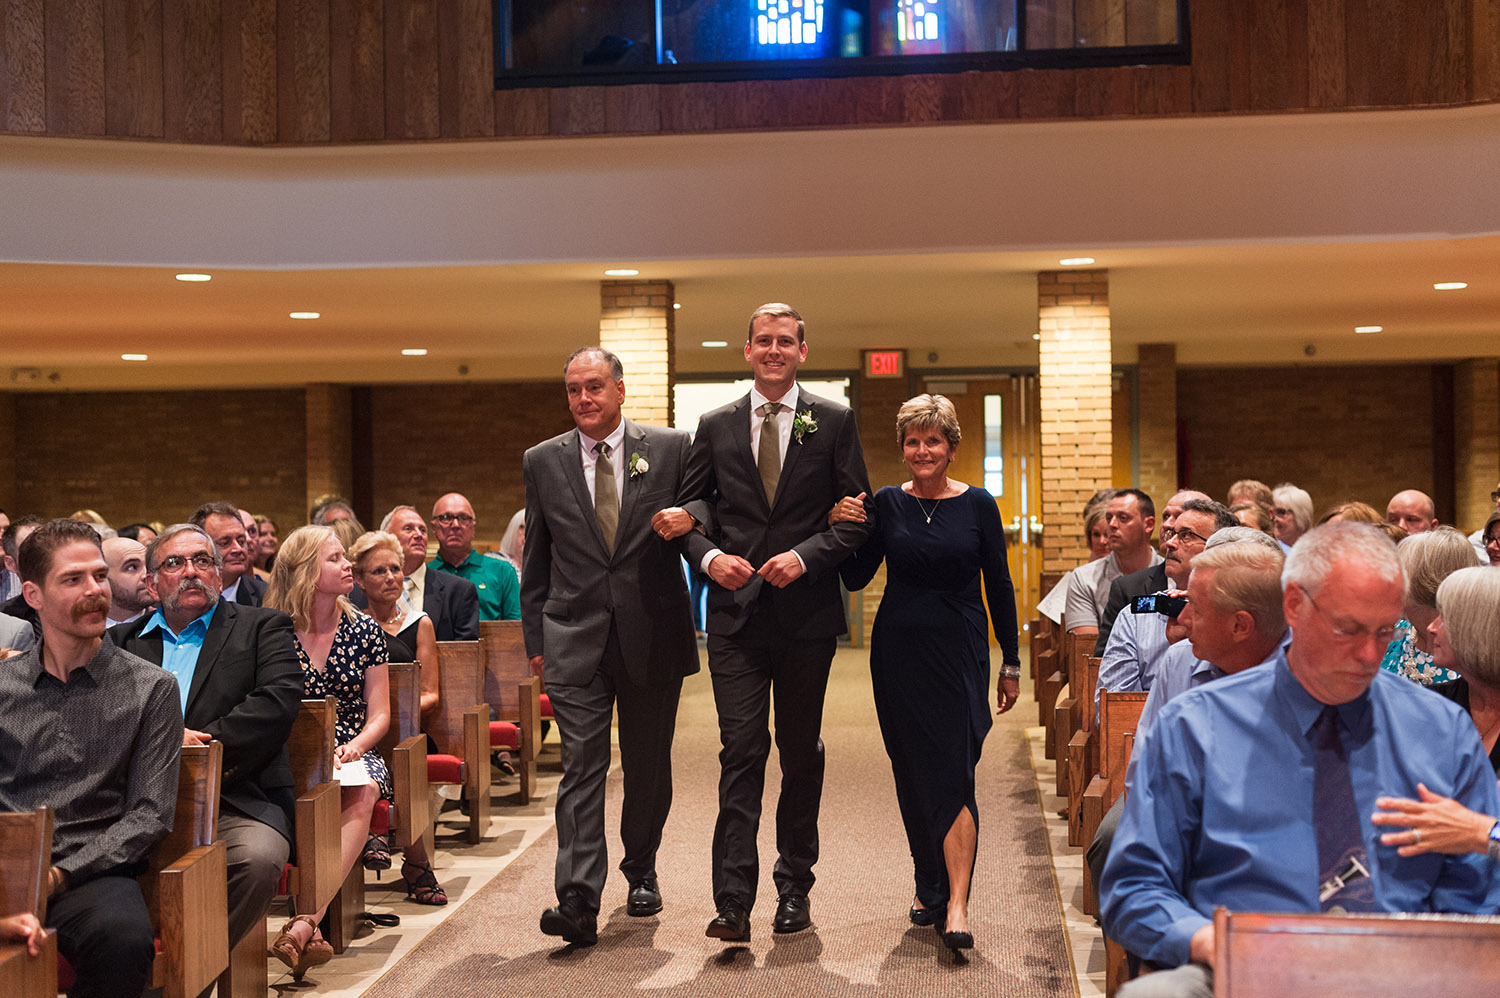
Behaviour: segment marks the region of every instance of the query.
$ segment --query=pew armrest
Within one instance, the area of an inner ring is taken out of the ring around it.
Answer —
[[[48,929],[35,957],[29,955],[24,944],[0,944],[0,994],[17,998],[56,998],[58,991],[57,936],[56,929]]]
[[[428,802],[427,735],[419,734],[400,741],[392,751],[391,766],[395,801],[396,820],[393,824],[394,846],[404,851],[423,836],[431,822]]]
[[[151,904],[162,949],[155,963],[154,976],[164,998],[194,998],[212,985],[229,964],[229,950],[227,922],[226,844],[222,841],[193,849],[155,875]]]
[[[314,913],[325,907],[338,891],[342,880],[341,837],[341,797],[339,784],[326,782],[313,787],[295,802],[297,879],[296,908],[301,913]]]

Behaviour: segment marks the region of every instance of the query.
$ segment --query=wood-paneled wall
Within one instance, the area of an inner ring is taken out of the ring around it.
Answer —
[[[545,89],[494,90],[491,4],[486,0],[0,0],[0,132],[240,144],[345,142],[519,136],[644,133],[1288,111],[1319,109],[1459,105],[1500,99],[1500,0],[1197,0],[1191,3],[1192,65]]]

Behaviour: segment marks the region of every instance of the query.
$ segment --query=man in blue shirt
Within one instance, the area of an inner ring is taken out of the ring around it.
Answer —
[[[1300,538],[1283,571],[1283,610],[1293,634],[1286,661],[1225,678],[1179,695],[1161,710],[1137,753],[1121,824],[1102,879],[1101,909],[1105,931],[1128,951],[1170,971],[1141,977],[1120,995],[1211,995],[1215,906],[1248,911],[1305,912],[1348,910],[1487,913],[1500,908],[1500,885],[1486,857],[1429,855],[1401,858],[1395,846],[1382,846],[1370,819],[1377,797],[1395,787],[1414,795],[1418,781],[1482,814],[1500,811],[1494,775],[1471,719],[1451,702],[1420,694],[1378,665],[1402,610],[1403,574],[1393,546],[1376,528],[1363,524],[1333,522]],[[1442,754],[1411,750],[1431,743],[1446,746]],[[1331,874],[1329,858],[1347,856]]]

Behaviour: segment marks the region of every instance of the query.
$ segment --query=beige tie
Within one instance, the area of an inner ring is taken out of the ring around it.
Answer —
[[[781,460],[779,442],[779,428],[777,422],[777,415],[784,407],[779,403],[769,402],[762,405],[759,410],[763,418],[761,429],[757,465],[768,503],[773,505],[781,471]]]
[[[597,519],[605,540],[607,550],[613,552],[618,523],[618,497],[614,471],[610,458],[611,449],[607,443],[601,441],[595,445],[596,458],[595,467],[595,509]]]
[[[403,590],[398,600],[398,606],[404,613],[411,613],[417,609],[414,599],[415,591],[415,582],[412,578],[408,577],[403,580]]]

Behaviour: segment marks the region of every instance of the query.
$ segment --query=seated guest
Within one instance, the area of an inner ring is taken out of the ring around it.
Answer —
[[[401,607],[399,599],[403,588],[402,549],[393,534],[368,531],[356,541],[349,553],[355,579],[366,594],[369,614],[386,633],[387,647],[393,661],[414,661],[419,665],[420,687],[419,712],[425,717],[437,708],[439,701],[439,669],[435,631],[426,613],[420,609]],[[436,880],[424,842],[419,838],[406,851],[402,871],[408,894],[420,904],[445,905],[448,899]],[[390,846],[383,836],[370,835],[362,860],[366,869],[387,869],[390,865]]]
[[[1437,595],[1439,615],[1428,625],[1434,662],[1458,676],[1451,681],[1433,684],[1432,689],[1457,703],[1469,713],[1498,777],[1500,773],[1500,574],[1477,566],[1455,571],[1440,584]],[[1455,529],[1454,534],[1466,541]]]
[[[1438,525],[1434,503],[1431,497],[1419,490],[1410,489],[1399,492],[1388,501],[1385,518],[1388,522],[1401,527],[1410,535],[1431,530]]]
[[[524,506],[512,516],[502,537],[499,554],[489,556],[504,558],[515,570],[519,581],[522,569],[522,559],[525,537],[525,511]]]
[[[1472,857],[1406,860],[1378,844],[1369,818],[1380,790],[1415,790],[1419,781],[1483,814],[1500,810],[1494,774],[1472,723],[1460,708],[1440,697],[1421,695],[1377,666],[1401,611],[1403,573],[1393,545],[1370,525],[1332,523],[1310,532],[1296,545],[1284,568],[1283,610],[1293,635],[1285,662],[1247,671],[1180,694],[1161,709],[1136,755],[1121,823],[1100,884],[1104,931],[1132,953],[1164,969],[1122,987],[1120,996],[1213,994],[1214,908],[1278,912],[1381,911],[1493,912],[1500,903],[1500,879],[1485,861]],[[1412,745],[1443,745],[1441,753],[1414,752]]]
[[[281,547],[267,596],[267,604],[291,615],[294,624],[296,653],[302,669],[305,696],[319,698],[330,695],[337,697],[335,766],[341,770],[341,879],[347,876],[362,854],[374,805],[379,797],[394,798],[390,772],[376,749],[389,724],[388,655],[380,626],[352,606],[347,597],[353,586],[352,572],[344,550],[330,527],[309,525],[292,532]],[[298,980],[307,969],[326,963],[333,951],[316,929],[327,909],[297,916],[285,925],[271,945],[273,955],[289,966]]]
[[[17,558],[19,546],[33,530],[43,522],[41,517],[29,514],[16,517],[0,533],[0,551],[3,551],[4,572],[0,582],[0,598],[7,602],[14,600],[24,603],[20,600],[21,584],[18,572]]]
[[[339,519],[357,519],[352,507],[347,500],[340,496],[332,494],[327,494],[316,499],[309,517],[309,522],[314,525],[331,525]]]
[[[1459,677],[1434,662],[1429,626],[1438,616],[1437,594],[1440,584],[1452,573],[1478,564],[1472,547],[1464,536],[1452,527],[1440,526],[1434,530],[1421,532],[1401,541],[1397,550],[1402,563],[1406,580],[1402,619],[1398,621],[1395,635],[1382,660],[1381,667],[1423,685],[1453,681]]]
[[[1112,630],[1120,611],[1137,596],[1158,592],[1168,587],[1168,578],[1165,561],[1114,580],[1110,585],[1107,600],[1101,616],[1093,656],[1102,657],[1108,645]],[[1188,501],[1197,500],[1211,503],[1215,509],[1222,508],[1205,494],[1194,490],[1184,490],[1171,497],[1162,510],[1158,549],[1163,558],[1167,557],[1168,538],[1173,536],[1176,519]],[[1182,575],[1182,585],[1175,588],[1185,588],[1186,572],[1174,572],[1172,576]],[[1226,520],[1223,525],[1233,525]],[[1211,528],[1203,536],[1213,532]]]
[[[190,517],[188,522],[203,529],[214,540],[222,559],[221,575],[223,599],[244,605],[259,606],[263,604],[267,585],[254,575],[250,562],[251,555],[249,539],[240,516],[240,510],[232,503],[219,501],[202,504]]]
[[[36,635],[30,623],[23,619],[6,614],[0,614],[0,659],[6,658],[24,651],[36,643]]]
[[[396,506],[382,520],[380,531],[394,535],[402,546],[404,579],[401,601],[424,611],[432,622],[437,641],[479,640],[479,602],[475,586],[466,580],[447,573],[429,571],[427,564],[427,528],[424,520],[413,506]],[[350,599],[357,607],[366,608],[367,598],[362,588],[357,586]]]
[[[97,527],[109,527],[108,522],[97,511],[90,509],[79,509],[69,515],[67,519],[91,524]]]
[[[1232,509],[1241,504],[1251,504],[1259,507],[1269,513],[1274,504],[1273,490],[1262,482],[1252,479],[1241,479],[1232,484],[1227,493],[1225,505]]]
[[[1108,501],[1115,493],[1115,489],[1104,489],[1095,493],[1084,507],[1084,540],[1089,548],[1089,563],[1108,556],[1108,526],[1105,521]],[[1074,570],[1070,569],[1037,604],[1037,611],[1057,623],[1061,623],[1064,615],[1068,585]],[[694,607],[698,604],[695,596]]]
[[[116,536],[137,541],[143,545],[147,545],[157,536],[158,531],[149,524],[141,522],[137,522],[119,528]]]
[[[1500,511],[1491,514],[1480,533],[1482,541],[1483,556],[1491,567],[1500,565]]]
[[[1067,632],[1096,636],[1108,600],[1110,583],[1120,577],[1160,563],[1162,559],[1150,542],[1155,523],[1155,507],[1150,497],[1138,489],[1121,489],[1108,501],[1106,519],[1109,531],[1110,555],[1075,569],[1069,582],[1065,619]]]
[[[302,684],[288,616],[280,611],[231,603],[220,598],[219,549],[204,531],[188,523],[168,526],[146,550],[145,577],[151,601],[161,606],[143,619],[112,628],[109,635],[117,646],[164,668],[175,679],[184,715],[183,744],[205,744],[212,738],[224,746],[218,837],[227,843],[229,936],[231,947],[265,918],[292,846],[295,787],[285,746],[301,704]]]
[[[170,831],[175,809],[183,724],[176,684],[168,673],[103,639],[109,603],[108,570],[93,526],[72,520],[54,520],[37,527],[20,546],[17,556],[25,600],[38,612],[42,640],[0,670],[0,811],[21,812],[48,805],[55,812],[45,925],[58,929],[58,948],[76,973],[73,998],[96,996],[138,998],[149,982],[154,950],[152,926],[136,877],[145,872],[150,851]]]
[[[146,548],[140,542],[118,536],[102,542],[102,549],[109,571],[111,606],[108,617],[109,626],[133,621],[155,605],[147,577],[146,560]]]
[[[1386,521],[1374,507],[1359,501],[1348,501],[1336,505],[1323,513],[1316,523],[1320,524],[1334,521],[1347,522],[1360,522],[1374,524],[1379,524]]]
[[[333,531],[335,536],[347,552],[361,535],[367,532],[356,517],[340,517],[327,524]]]
[[[451,493],[441,497],[434,505],[431,523],[438,534],[438,556],[428,563],[428,569],[453,574],[468,581],[476,587],[479,603],[479,615],[482,620],[520,620],[519,578],[515,569],[503,560],[481,558],[472,546],[477,520],[469,501],[461,494]]]
[[[1139,614],[1128,608],[1119,611],[1100,665],[1094,703],[1097,711],[1099,689],[1120,692],[1150,690],[1161,658],[1170,645],[1167,625],[1177,615],[1158,612]],[[1120,599],[1122,606],[1136,597],[1166,590],[1186,590],[1193,571],[1195,557],[1203,552],[1208,538],[1218,530],[1239,525],[1227,508],[1210,499],[1186,499],[1174,519],[1176,527],[1163,527],[1164,583]],[[1119,588],[1133,575],[1115,582]]]
[[[1249,528],[1231,527],[1214,532],[1203,552],[1194,559],[1194,569],[1188,585],[1188,604],[1176,620],[1186,639],[1173,644],[1160,659],[1152,685],[1135,730],[1136,746],[1141,745],[1156,714],[1165,703],[1187,690],[1258,665],[1284,660],[1287,630],[1282,608],[1280,578],[1284,560],[1279,545],[1269,536]],[[1085,855],[1094,885],[1101,884],[1104,866],[1125,804],[1121,795],[1103,817]]]
[[[1241,502],[1229,507],[1232,513],[1236,515],[1242,525],[1259,530],[1274,538],[1273,524],[1268,510],[1254,503]]]
[[[1305,533],[1313,526],[1313,505],[1310,495],[1304,490],[1289,483],[1284,483],[1273,490],[1273,505],[1271,509],[1274,536],[1282,543],[1284,550],[1288,550]]]
[[[256,515],[254,519],[258,529],[258,545],[253,561],[256,574],[265,581],[269,581],[269,574],[278,546],[277,527],[274,521],[263,515]]]

